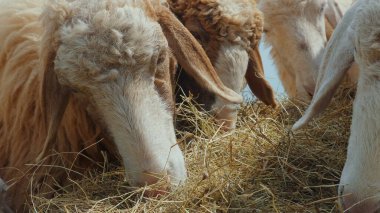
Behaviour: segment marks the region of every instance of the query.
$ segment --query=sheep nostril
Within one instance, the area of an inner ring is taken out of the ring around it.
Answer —
[[[144,196],[149,197],[155,197],[167,194],[170,189],[170,177],[166,174],[160,174],[147,172],[143,172],[137,185],[141,187],[150,186],[144,192]]]

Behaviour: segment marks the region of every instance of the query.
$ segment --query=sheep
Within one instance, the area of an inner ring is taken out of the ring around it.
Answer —
[[[321,63],[321,58],[324,52],[326,41],[330,38],[337,23],[341,17],[342,10],[337,6],[335,1],[329,0],[266,0],[259,2],[259,8],[264,13],[265,25],[264,24],[265,37],[264,42],[271,47],[271,54],[277,66],[280,78],[286,92],[290,98],[297,98],[306,102],[310,101],[314,93],[318,69]],[[350,70],[349,78],[351,82],[356,82],[357,70],[354,65],[351,72]]]
[[[351,129],[347,152],[347,158],[341,176],[338,191],[340,198],[340,202],[345,212],[379,212],[380,210],[380,134],[380,121],[378,114],[380,110],[380,2],[376,0],[359,0],[347,12],[338,26],[331,40],[327,46],[317,83],[316,93],[310,105],[301,119],[294,124],[293,129],[294,131],[306,125],[312,118],[320,113],[327,107],[344,76],[348,71],[350,64],[356,62],[360,69],[356,96],[354,102]]]
[[[167,3],[171,9],[187,28],[197,39],[202,45],[221,79],[226,86],[239,93],[244,89],[247,83],[255,95],[266,104],[276,108],[277,105],[273,90],[269,83],[265,80],[262,62],[258,49],[258,43],[262,33],[263,23],[261,12],[257,10],[255,2],[250,0],[176,0],[168,0]],[[225,101],[200,89],[199,87],[190,76],[182,72],[178,72],[178,84],[180,88],[187,96],[190,92],[197,98],[196,101],[202,105],[204,109],[212,111],[217,119],[224,121],[224,127],[227,129],[233,129],[236,125],[238,106],[226,103]]]
[[[171,73],[170,62],[176,59],[186,72],[208,91],[234,104],[241,103],[242,97],[224,85],[218,77],[203,49],[196,40],[168,9],[160,5],[159,1],[143,0],[139,1],[131,0],[17,0],[13,1],[1,0],[0,5],[0,101],[0,176],[10,184],[7,194],[11,208],[17,211],[26,210],[24,204],[28,199],[28,193],[49,192],[58,185],[64,185],[68,178],[76,178],[79,171],[97,167],[97,162],[104,160],[102,153],[106,152],[111,159],[120,158],[126,170],[126,178],[131,186],[142,186],[155,183],[160,179],[166,180],[169,185],[176,186],[184,182],[187,176],[183,155],[176,141],[173,122],[175,101],[173,94],[174,77],[175,73]],[[152,191],[152,195],[162,193],[159,191]]]

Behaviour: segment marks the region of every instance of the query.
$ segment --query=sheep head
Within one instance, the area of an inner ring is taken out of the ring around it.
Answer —
[[[257,10],[253,1],[247,0],[209,0],[205,1],[195,0],[169,0],[168,2],[171,9],[202,45],[221,79],[226,86],[239,93],[244,89],[247,80],[249,85],[256,96],[268,105],[276,106],[276,102],[274,98],[274,94],[271,87],[264,78],[262,63],[260,55],[258,51],[258,42],[261,37],[263,21],[261,13]],[[203,92],[195,92],[198,97],[198,102],[205,105],[205,108],[213,110],[217,119],[223,122],[224,120],[226,128],[234,128],[237,116],[237,106],[231,105],[225,101]],[[185,76],[182,80],[180,75],[180,85],[185,90],[195,91],[193,82],[189,83],[189,79]]]
[[[41,60],[44,73],[43,93],[47,127],[46,145],[42,154],[53,145],[66,105],[72,95],[85,100],[95,110],[96,118],[113,139],[124,163],[129,181],[133,186],[141,186],[154,183],[160,178],[164,178],[174,185],[178,185],[186,179],[186,170],[182,152],[176,142],[173,123],[173,102],[171,75],[169,65],[171,52],[180,56],[179,63],[188,67],[189,72],[199,83],[207,84],[210,91],[232,102],[241,102],[241,97],[223,85],[213,69],[199,45],[191,35],[169,11],[157,2],[143,1],[114,1],[81,0],[72,2],[66,1],[56,1],[49,4],[42,15],[42,23],[45,30],[41,44]],[[189,67],[188,61],[193,62]]]
[[[359,78],[356,95],[353,108],[351,131],[347,151],[347,158],[341,175],[338,194],[342,197],[340,201],[345,211],[354,213],[365,212],[380,212],[380,167],[379,163],[380,153],[380,122],[379,118],[380,104],[380,2],[372,0],[363,0],[358,2],[359,6],[354,16],[352,24],[348,30],[351,34],[352,38],[352,42],[347,45],[354,49],[351,53],[360,70]],[[339,73],[346,73],[346,69],[342,69]]]
[[[379,12],[380,10],[380,2],[373,0],[361,0],[356,3],[346,14],[338,25],[330,41],[329,41],[318,78],[316,93],[310,105],[301,119],[293,126],[293,131],[305,125],[315,116],[323,111],[329,104],[336,90],[351,66],[355,62],[359,65],[360,72],[356,95],[354,103],[350,136],[347,151],[347,158],[341,175],[338,192],[343,209],[347,212],[379,212],[380,208],[380,167],[378,162],[380,154],[380,146],[379,133],[380,123],[378,117],[380,106],[380,20]]]
[[[259,4],[259,9],[264,13],[265,25],[264,23],[265,39],[266,43],[272,47],[271,52],[280,73],[280,77],[289,96],[293,98],[296,97],[305,101],[309,101],[314,93],[316,79],[318,70],[327,40],[325,25],[325,10],[327,6],[327,0],[262,0]]]

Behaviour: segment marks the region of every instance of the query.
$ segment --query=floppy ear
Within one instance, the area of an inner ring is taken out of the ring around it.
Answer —
[[[245,76],[248,84],[251,90],[255,96],[267,105],[269,105],[275,108],[277,107],[277,103],[275,99],[275,95],[273,90],[271,86],[267,80],[265,79],[264,70],[260,53],[259,52],[259,48],[257,45],[256,48],[252,50],[249,50],[249,55],[250,59],[248,65],[247,71]]]
[[[64,6],[63,0],[58,6],[58,3],[53,3],[46,8],[41,17],[41,22],[43,25],[45,30],[42,39],[40,53],[40,63],[43,74],[42,91],[42,104],[43,114],[47,136],[45,140],[43,148],[36,160],[39,162],[54,144],[62,118],[69,100],[69,90],[61,85],[59,83],[54,68],[54,62],[59,44],[59,40],[58,29],[64,22],[67,16],[68,12]]]
[[[184,68],[185,72],[194,78],[200,86],[228,101],[234,103],[242,103],[242,97],[224,85],[218,76],[205,52],[199,43],[192,35],[172,13],[171,11],[164,7],[160,7],[161,9],[157,13],[158,20],[167,39],[170,47],[172,50],[179,64]]]
[[[354,61],[354,43],[352,37],[354,33],[351,29],[352,16],[345,19],[343,19],[336,29],[330,41],[328,42],[319,72],[315,94],[310,105],[301,119],[296,122],[292,128],[292,130],[297,130],[305,125],[315,116],[325,109],[331,101],[332,97],[342,81],[345,75],[353,63]]]

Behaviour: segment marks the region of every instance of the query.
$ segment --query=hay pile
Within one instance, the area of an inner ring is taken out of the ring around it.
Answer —
[[[295,103],[285,100],[281,101],[281,109],[273,110],[259,103],[250,103],[245,105],[240,112],[237,129],[232,132],[222,133],[213,123],[210,117],[196,110],[194,105],[183,104],[179,106],[184,118],[194,127],[191,131],[178,131],[178,140],[185,154],[189,177],[186,185],[158,199],[146,198],[142,196],[144,189],[134,190],[125,183],[122,168],[109,168],[106,163],[103,172],[89,172],[84,179],[64,188],[52,199],[45,199],[40,195],[32,195],[33,204],[32,209],[38,212],[89,212],[243,212],[339,212],[337,201],[337,184],[344,163],[351,119],[352,103],[349,93],[341,92],[339,99],[335,99],[327,111],[303,130],[293,134],[288,131],[291,126],[300,116],[306,106],[301,103]]]

